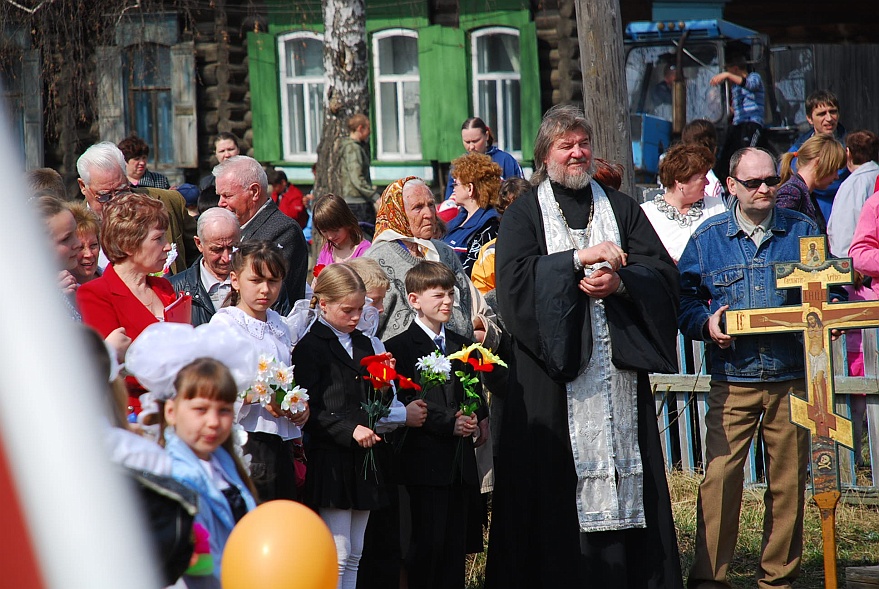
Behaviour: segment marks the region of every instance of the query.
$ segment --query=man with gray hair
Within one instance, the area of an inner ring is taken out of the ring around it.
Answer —
[[[169,242],[177,246],[177,258],[170,268],[172,273],[183,271],[187,266],[187,261],[195,258],[198,254],[194,244],[194,238],[196,230],[194,219],[187,213],[185,200],[178,191],[149,188],[131,187],[126,174],[124,153],[112,142],[100,142],[89,147],[77,160],[78,181],[80,189],[90,209],[101,218],[104,205],[121,193],[129,191],[144,194],[161,201],[169,215],[169,224],[166,236]],[[99,265],[103,268],[108,262],[104,257]]]
[[[191,324],[197,326],[209,322],[214,313],[220,308],[231,290],[230,272],[232,251],[239,245],[241,232],[237,218],[231,211],[219,207],[215,207],[205,211],[198,219],[195,243],[201,255],[187,270],[170,278],[176,293],[192,295],[192,309]]]
[[[274,309],[285,316],[294,302],[304,297],[308,257],[307,245],[300,226],[279,210],[277,206],[269,197],[267,175],[262,166],[252,157],[237,155],[224,160],[213,169],[213,174],[216,179],[216,191],[219,198],[219,206],[234,213],[241,228],[241,240],[258,240],[269,241],[280,248],[287,264],[284,286]]]
[[[504,402],[502,433],[498,450],[486,587],[680,588],[683,584],[653,399],[648,372],[676,372],[678,277],[677,268],[635,200],[593,180],[592,130],[580,108],[556,105],[545,114],[535,143],[533,189],[506,208],[496,246],[497,303],[513,340],[514,367]]]

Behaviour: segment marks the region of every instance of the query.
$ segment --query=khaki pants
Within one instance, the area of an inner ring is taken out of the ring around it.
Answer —
[[[712,381],[708,401],[705,476],[699,488],[695,558],[688,581],[689,588],[729,587],[726,578],[737,540],[743,487],[743,466],[762,415],[762,430],[765,449],[767,488],[764,495],[763,546],[757,578],[759,588],[788,586],[799,574],[803,540],[804,495],[809,451],[807,430],[790,423],[790,407],[787,393],[792,387],[800,394],[806,386],[802,379],[771,383],[736,383]]]

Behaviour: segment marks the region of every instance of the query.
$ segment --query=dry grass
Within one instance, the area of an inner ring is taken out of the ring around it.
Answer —
[[[836,512],[839,586],[845,587],[845,567],[874,565],[879,564],[879,507],[851,502],[839,504]],[[762,539],[763,488],[751,488],[744,491],[738,542],[729,580],[733,588],[752,589],[755,585],[754,579],[757,570]],[[685,579],[693,558],[696,523],[696,498],[700,478],[695,475],[676,471],[667,475]],[[804,526],[804,555],[801,575],[796,586],[801,589],[824,589],[822,540],[818,508],[810,500],[807,505]],[[467,589],[482,589],[484,580],[485,552],[467,557]]]
[[[852,503],[840,503],[836,511],[839,587],[845,587],[845,567],[875,565],[879,562],[879,511],[876,506]],[[762,538],[763,502],[763,488],[751,488],[744,491],[739,534],[735,557],[730,569],[730,582],[733,587],[752,588],[759,560]],[[696,494],[700,478],[688,473],[674,472],[668,478],[683,568],[685,577],[693,558],[696,523]],[[804,553],[801,575],[797,585],[802,589],[824,588],[823,555],[819,511],[810,499],[807,503],[804,526]]]

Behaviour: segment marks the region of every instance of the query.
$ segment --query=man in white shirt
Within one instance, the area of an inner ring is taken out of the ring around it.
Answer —
[[[230,275],[232,250],[239,245],[241,233],[237,217],[230,211],[219,207],[215,207],[205,211],[198,220],[195,244],[202,255],[187,270],[169,278],[177,293],[189,293],[192,297],[192,325],[196,326],[209,322],[214,313],[220,308],[231,290]]]

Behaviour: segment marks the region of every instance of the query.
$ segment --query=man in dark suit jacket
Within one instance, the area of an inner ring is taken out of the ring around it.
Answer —
[[[214,168],[213,173],[216,179],[216,188],[220,206],[233,212],[241,225],[241,240],[262,240],[271,242],[279,246],[287,263],[287,271],[281,295],[273,308],[281,314],[286,314],[294,302],[304,297],[308,257],[307,245],[299,225],[279,210],[277,206],[269,197],[267,176],[261,165],[252,158],[240,155],[229,158]]]
[[[472,374],[468,366],[456,360],[452,362],[451,380],[444,385],[423,391],[428,408],[427,418],[422,428],[410,429],[400,448],[400,460],[403,479],[409,492],[413,523],[411,552],[408,559],[410,586],[463,586],[464,556],[476,537],[481,540],[479,484],[472,436],[455,435],[454,428],[460,405],[464,398],[463,389],[454,371],[461,370]],[[415,365],[418,359],[437,350],[437,346],[415,319],[406,331],[388,341],[385,345],[397,360],[396,368],[400,373],[418,380]],[[445,348],[449,355],[472,343],[465,338],[445,329]],[[480,421],[488,416],[484,403],[475,413]],[[402,403],[409,403],[411,398],[401,398]]]
[[[172,285],[178,294],[190,294],[192,298],[191,325],[196,326],[210,322],[212,317],[222,306],[231,289],[229,276],[231,269],[231,254],[240,242],[240,228],[236,217],[231,211],[218,207],[212,207],[199,216],[197,226],[196,246],[201,254],[188,269],[169,278]]]

